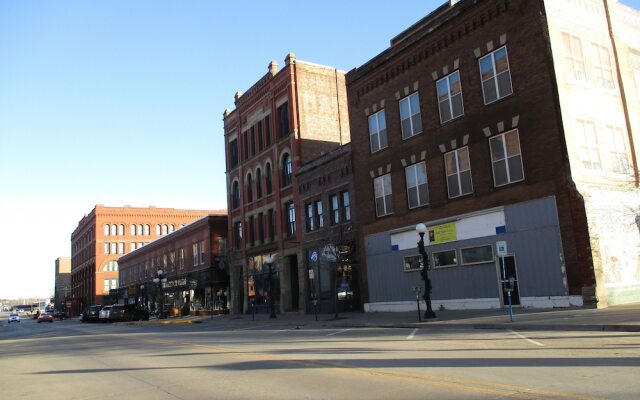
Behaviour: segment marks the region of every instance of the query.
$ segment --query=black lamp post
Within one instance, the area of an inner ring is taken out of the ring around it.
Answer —
[[[147,304],[145,296],[145,291],[144,293],[145,286],[146,285],[142,284],[138,287],[140,287],[141,299],[142,306],[143,306],[146,311],[147,308]]]
[[[161,319],[165,318],[164,313],[164,296],[163,289],[164,285],[167,281],[167,280],[164,274],[163,270],[159,269],[156,274],[156,276],[153,280],[153,282],[159,285],[161,297],[160,306],[161,310],[160,311],[159,318]]]
[[[269,287],[269,300],[270,314],[269,318],[276,318],[274,303],[274,295],[273,272],[272,268],[273,260],[271,255],[267,255],[265,260],[267,264],[268,269]]]
[[[428,276],[428,256],[425,249],[424,240],[424,236],[427,230],[426,226],[422,222],[416,226],[416,230],[421,238],[417,244],[419,252],[422,257],[422,261],[421,276],[425,284],[425,288],[424,297],[426,305],[426,310],[424,316],[425,319],[431,319],[436,318],[436,315],[432,309],[430,296],[432,287],[431,282]]]

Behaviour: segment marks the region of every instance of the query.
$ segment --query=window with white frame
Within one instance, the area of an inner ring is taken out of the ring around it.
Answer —
[[[162,226],[162,235],[167,235],[168,233],[168,225],[164,224]]]
[[[109,254],[110,252],[110,244],[107,242],[105,242],[104,245],[104,254]]]
[[[370,142],[371,152],[374,153],[388,146],[386,124],[385,113],[384,109],[373,114],[368,117],[369,127]]]
[[[341,197],[343,212],[343,217],[344,221],[349,221],[352,219],[351,218],[350,196],[348,190],[344,190],[346,191],[341,192]]]
[[[455,266],[457,265],[457,260],[456,249],[448,250],[443,251],[433,252],[433,259],[435,268]]]
[[[308,232],[316,230],[315,225],[315,220],[313,203],[306,203],[305,205],[306,221],[306,231]]]
[[[286,218],[287,236],[289,238],[294,238],[296,233],[295,224],[295,208],[293,202],[287,202],[285,205]]]
[[[112,242],[111,244],[110,242],[111,250],[110,248],[111,254],[117,254],[117,244],[116,242]]]
[[[507,50],[506,46],[504,46],[484,56],[479,59],[479,65],[481,77],[484,100],[485,105],[493,102],[510,95],[513,93],[510,75]]]
[[[125,243],[121,242],[119,243],[118,244],[118,253],[120,254],[124,254],[125,252]]]
[[[461,260],[463,265],[476,264],[492,262],[494,261],[492,245],[483,245],[479,246],[460,249],[461,256]]]
[[[120,224],[118,228],[118,235],[124,236],[125,232],[125,226],[122,224]]]
[[[611,89],[615,88],[613,74],[613,70],[609,50],[607,47],[594,43],[592,44],[593,55],[593,60],[594,76],[598,86]]]
[[[334,194],[330,196],[329,197],[330,217],[330,221],[331,225],[334,225],[340,223],[340,210],[339,199],[338,194]]]
[[[596,128],[593,121],[581,120],[577,120],[575,136],[578,147],[578,158],[583,168],[594,170],[602,170],[602,165],[600,157],[599,150]]]
[[[130,245],[130,251],[132,251],[136,250],[136,242],[131,242]]]
[[[472,193],[473,192],[472,179],[470,168],[469,151],[467,146],[463,147],[444,154],[445,164],[447,179],[448,197],[453,198]]]
[[[136,231],[136,235],[142,236],[143,234],[143,227],[140,223],[138,226],[137,224]]]
[[[420,111],[419,96],[418,92],[414,92],[414,93],[404,98],[399,101],[402,135],[403,139],[407,139],[422,132],[421,112]]]
[[[508,132],[498,135],[489,138],[492,163],[492,167],[494,180],[494,185],[497,187],[524,180],[522,159],[519,140],[518,130],[515,129]]]
[[[425,161],[405,167],[405,172],[407,191],[407,195],[409,208],[414,208],[425,205],[429,203],[429,196],[427,182],[426,163]]]
[[[381,176],[374,179],[374,190],[376,209],[376,215],[379,217],[387,215],[393,213],[392,191],[391,174],[387,174],[382,176]]]
[[[110,225],[106,224],[105,226],[104,224],[104,234],[105,236],[109,236],[110,234]]]
[[[200,241],[199,244],[199,262],[200,264],[204,264],[205,262],[205,252],[206,250],[204,241]]]
[[[192,264],[193,266],[197,266],[198,264],[198,244],[197,242],[192,244]]]
[[[403,259],[403,268],[405,272],[418,271],[422,270],[422,256],[420,255],[412,255],[410,256],[405,256]]]
[[[161,227],[158,223],[155,227],[155,232],[157,236],[161,235]]]
[[[144,235],[149,236],[150,234],[150,224],[149,226],[148,224],[144,226]]]
[[[569,78],[573,80],[583,81],[586,82],[587,78],[581,41],[579,37],[566,33],[562,33],[563,46],[565,63]]]
[[[114,223],[111,227],[111,235],[116,236],[117,234],[117,227]]]
[[[605,128],[606,133],[609,133],[604,137],[610,137],[609,146],[610,146],[609,151],[610,160],[609,158],[610,169],[612,172],[622,174],[628,174],[630,171],[630,166],[627,148],[627,140],[621,127],[607,126]]]
[[[324,227],[323,208],[323,204],[321,200],[317,200],[315,203],[315,208],[317,223],[319,229]]]
[[[130,224],[130,235],[135,236],[136,234],[136,226],[132,224],[131,226]]]
[[[461,116],[464,114],[463,102],[460,78],[459,71],[456,71],[442,78],[436,82],[440,119],[441,123],[444,123]]]

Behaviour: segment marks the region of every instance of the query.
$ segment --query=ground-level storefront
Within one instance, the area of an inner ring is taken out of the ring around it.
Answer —
[[[434,309],[473,309],[505,307],[508,299],[504,287],[504,279],[513,278],[514,290],[511,294],[514,305],[528,307],[563,307],[582,304],[582,296],[570,296],[569,292],[555,197],[545,198],[488,209],[435,221],[416,221],[426,224],[425,245],[428,273],[432,283],[431,301]],[[417,306],[414,288],[419,287],[424,291],[424,284],[421,278],[422,258],[416,245],[419,236],[414,225],[366,236],[365,243],[370,301],[364,305],[365,311],[402,311],[415,310]]]

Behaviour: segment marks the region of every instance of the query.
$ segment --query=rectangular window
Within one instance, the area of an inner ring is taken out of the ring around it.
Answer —
[[[407,256],[403,258],[404,271],[406,272],[415,271],[420,271],[422,268],[422,256],[420,255],[414,255],[410,256]]]
[[[238,221],[234,223],[234,241],[235,249],[237,250],[242,248],[242,226],[241,222]]]
[[[259,213],[257,217],[258,223],[258,237],[261,244],[265,242],[264,220],[264,216],[263,213]]]
[[[230,165],[232,168],[238,166],[239,161],[238,156],[238,143],[237,139],[235,139],[230,142],[229,146],[230,160]]]
[[[579,37],[566,33],[562,33],[563,46],[565,62],[569,79],[586,82],[587,78],[581,42]]]
[[[469,154],[468,147],[464,147],[444,154],[446,173],[447,177],[448,197],[453,198],[464,195],[469,194],[473,192],[472,179],[470,168]]]
[[[493,172],[494,184],[497,187],[524,180],[524,178],[518,131],[517,128],[508,132],[489,138]]]
[[[461,86],[459,71],[456,71],[444,77],[436,82],[436,86],[438,99],[440,118],[441,123],[444,123],[461,116],[464,114]]]
[[[608,126],[604,129],[608,135],[604,136],[612,138],[609,142],[610,147],[609,152],[610,157],[609,162],[611,171],[615,173],[624,174],[630,174],[630,166],[627,148],[627,140],[622,129],[618,127]]]
[[[171,251],[169,255],[170,259],[170,269],[173,273],[175,270],[175,266],[176,252],[172,251]]]
[[[275,210],[271,209],[268,211],[269,219],[269,237],[271,242],[275,241],[276,235],[275,236],[276,228],[276,219]]]
[[[486,245],[482,246],[466,248],[463,248],[460,250],[462,263],[463,265],[485,263],[493,262],[494,260],[492,246],[490,245]]]
[[[108,294],[110,289],[110,279],[105,279],[104,281],[104,285],[103,290],[105,294]]]
[[[264,147],[263,134],[262,122],[259,122],[257,125],[257,130],[258,146],[258,150],[261,151],[262,151]]]
[[[379,217],[387,215],[393,213],[392,192],[391,177],[390,173],[385,175],[381,176],[374,179],[374,192],[376,208],[376,215]]]
[[[479,65],[481,77],[484,100],[485,105],[493,102],[512,94],[513,92],[510,75],[507,50],[506,45],[496,50],[479,59]]]
[[[282,138],[286,136],[290,133],[289,121],[288,102],[285,102],[284,104],[277,108],[278,119],[279,137]]]
[[[323,209],[323,205],[321,200],[319,200],[315,202],[315,207],[317,222],[318,228],[320,229],[324,227]]]
[[[117,243],[115,242],[113,242],[109,245],[111,245],[111,254],[117,254]]]
[[[403,139],[407,139],[422,132],[421,114],[420,110],[419,97],[418,91],[404,98],[399,101],[402,135]]]
[[[343,211],[343,217],[344,221],[350,221],[351,219],[350,199],[349,192],[344,190],[341,194],[342,203]]]
[[[118,242],[118,253],[120,254],[124,254],[125,252],[125,243],[120,242],[119,244]]]
[[[104,254],[109,254],[110,252],[110,244],[107,242],[105,242],[104,245]]]
[[[580,120],[576,120],[576,140],[578,144],[578,156],[583,168],[594,170],[601,170],[602,166],[600,158],[598,143],[595,125],[592,121]]]
[[[287,235],[290,239],[291,238],[295,237],[295,210],[293,202],[289,202],[285,204],[287,228]]]
[[[184,259],[184,249],[182,248],[181,247],[178,251],[178,263],[179,267],[181,270],[184,269],[184,264],[185,266]]]
[[[340,223],[340,214],[339,199],[337,194],[336,194],[329,196],[330,214],[330,219],[331,225],[334,225]]]
[[[244,131],[243,134],[243,144],[244,158],[246,161],[249,157],[249,144],[248,131]]]
[[[388,146],[386,126],[385,113],[384,109],[383,109],[368,117],[369,129],[371,152],[374,153]]]
[[[414,208],[429,204],[429,196],[427,184],[426,164],[424,161],[419,163],[411,165],[405,168],[405,172],[408,202],[409,208]]]
[[[271,145],[271,132],[270,117],[268,114],[265,118],[264,122],[265,126],[265,139],[266,145],[267,147]]]
[[[200,241],[199,244],[199,262],[200,264],[204,264],[205,262],[205,258],[206,254],[204,253],[206,252],[205,243],[204,241]]]
[[[254,216],[250,216],[248,220],[248,230],[249,236],[248,240],[251,246],[255,246],[255,230],[254,225],[255,227],[254,220]]]
[[[165,253],[163,256],[163,268],[166,272],[168,269],[168,255]]]
[[[315,220],[313,204],[311,203],[307,203],[305,204],[306,230],[307,232],[314,231],[315,229]]]
[[[456,249],[452,250],[447,250],[433,253],[434,267],[436,268],[443,267],[456,266],[457,264]]]
[[[198,245],[197,243],[193,243],[192,246],[192,264],[193,266],[197,266],[198,262]]]
[[[594,43],[592,47],[593,49],[593,59],[594,75],[598,86],[611,89],[615,88],[613,74],[613,70],[610,56],[608,48]]]
[[[251,147],[251,154],[253,157],[256,153],[256,144],[255,131],[255,127],[252,126],[250,129]]]

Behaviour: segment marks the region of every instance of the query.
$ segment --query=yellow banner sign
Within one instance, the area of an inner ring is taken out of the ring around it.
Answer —
[[[455,223],[450,223],[446,224],[438,225],[436,226],[428,227],[428,232],[429,244],[431,245],[449,242],[455,241],[457,240],[456,227]]]

